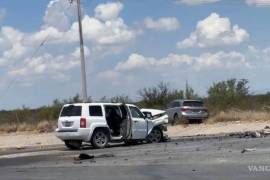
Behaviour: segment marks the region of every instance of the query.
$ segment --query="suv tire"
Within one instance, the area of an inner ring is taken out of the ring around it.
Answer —
[[[148,136],[147,138],[147,142],[150,143],[158,143],[162,141],[163,139],[163,135],[162,131],[158,128],[154,128]]]
[[[172,120],[172,125],[174,125],[178,123],[179,119],[179,118],[178,114],[174,114],[173,121]]]
[[[105,148],[107,145],[109,141],[109,138],[108,133],[103,130],[99,129],[97,130],[95,130],[92,136],[91,143],[92,144],[94,148],[99,148],[97,149]]]

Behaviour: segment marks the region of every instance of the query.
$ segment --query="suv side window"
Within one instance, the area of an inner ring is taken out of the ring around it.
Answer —
[[[180,107],[180,102],[176,101],[172,103],[172,107],[175,108],[176,107]]]
[[[131,113],[132,117],[135,118],[144,118],[144,116],[142,112],[137,108],[132,106],[129,106]]]
[[[82,107],[80,106],[68,105],[70,106],[67,106],[63,107],[63,109],[60,116],[62,117],[77,116],[81,116]]]
[[[170,102],[167,106],[168,109],[173,107],[172,104],[174,103]]]
[[[89,106],[89,115],[92,116],[103,116],[102,110],[101,106]]]

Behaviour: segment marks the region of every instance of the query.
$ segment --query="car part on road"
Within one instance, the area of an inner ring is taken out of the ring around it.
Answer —
[[[253,149],[245,148],[240,152],[242,153],[249,152],[256,151],[256,149]]]
[[[99,149],[101,148],[105,148],[107,145],[109,141],[109,139],[108,134],[103,130],[99,129],[95,131],[92,137],[92,138],[91,142],[94,147]]]
[[[93,155],[89,155],[84,153],[81,153],[77,159],[75,156],[74,160],[83,160],[92,159],[96,156]]]
[[[72,150],[80,149],[82,144],[82,141],[76,140],[66,140],[64,141],[66,146],[66,147]]]

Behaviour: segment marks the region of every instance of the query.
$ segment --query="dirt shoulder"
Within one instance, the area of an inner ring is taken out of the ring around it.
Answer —
[[[42,148],[45,146],[52,145],[62,144],[62,141],[57,138],[56,138],[54,133],[39,133],[28,132],[24,133],[16,133],[4,134],[0,134],[0,149],[13,148],[22,149],[20,148],[31,147],[36,147],[41,149]]]
[[[168,133],[169,137],[189,136],[204,135],[224,134],[236,132],[255,131],[264,129],[265,126],[270,126],[270,121],[257,121],[255,122],[228,122],[224,123],[206,124],[191,124],[187,125],[169,126],[168,129]],[[44,146],[53,145],[63,144],[63,142],[57,138],[56,138],[54,133],[34,133],[28,132],[26,133],[18,133],[4,134],[0,134],[0,149],[15,148],[19,149],[29,147],[43,148]]]
[[[236,132],[240,132],[253,131],[261,130],[265,128],[265,126],[270,126],[270,121],[265,121],[245,122],[239,122],[235,121],[237,122],[223,122],[212,124],[190,124],[186,125],[170,126],[168,129],[168,133],[169,137],[187,136],[204,135],[224,134]]]

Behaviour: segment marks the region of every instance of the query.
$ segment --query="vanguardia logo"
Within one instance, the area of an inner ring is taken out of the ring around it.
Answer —
[[[249,165],[248,168],[250,172],[270,172],[270,165]]]

